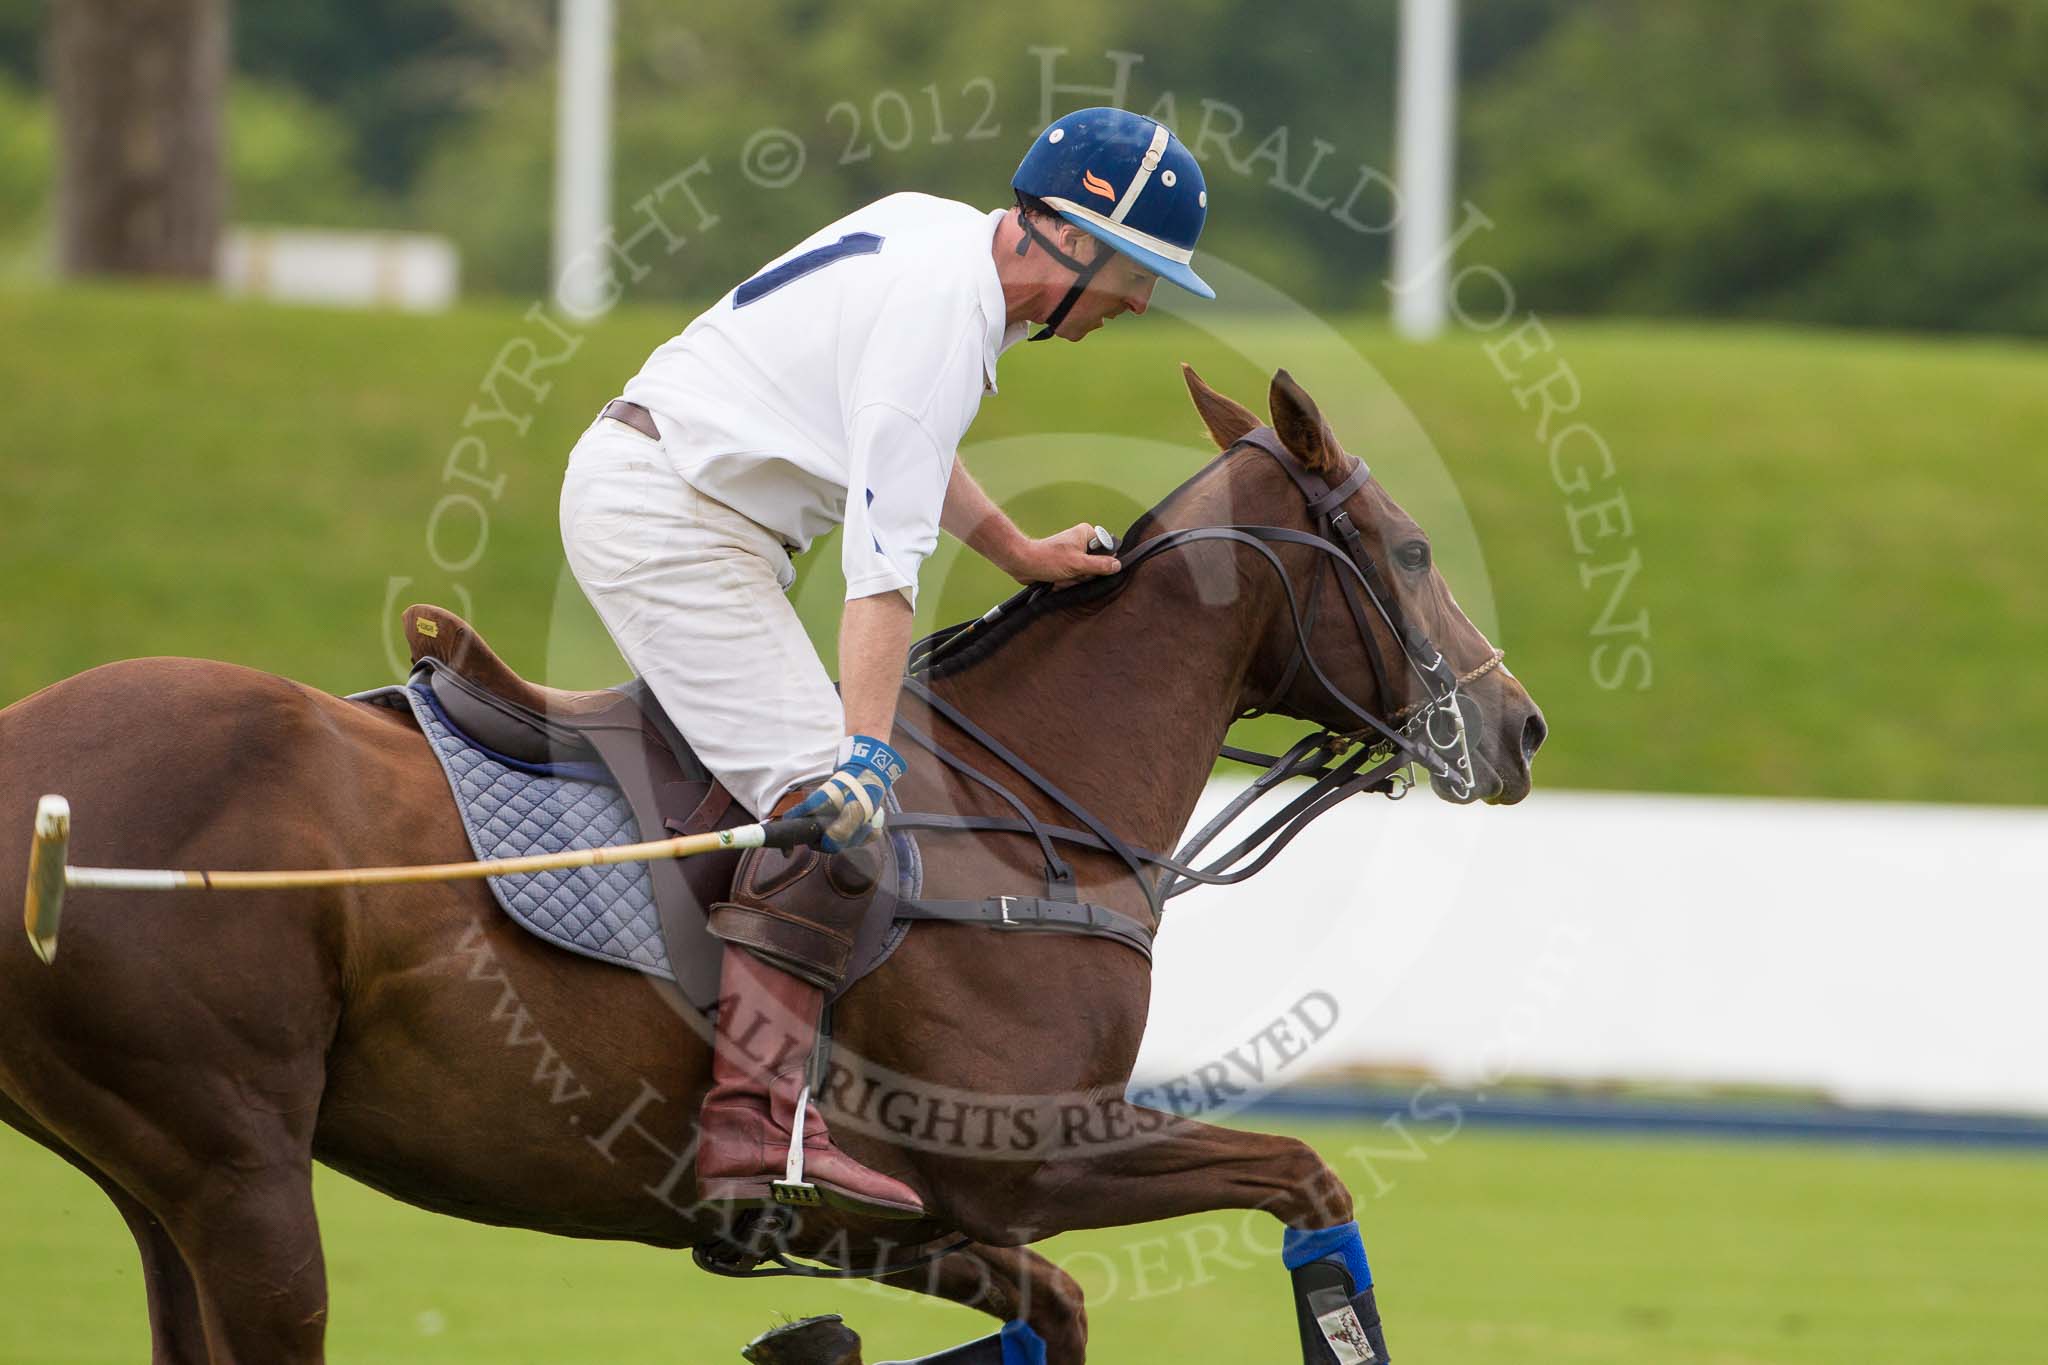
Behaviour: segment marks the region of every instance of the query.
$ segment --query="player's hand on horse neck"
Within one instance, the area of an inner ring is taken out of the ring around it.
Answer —
[[[1087,548],[1093,528],[1085,522],[1040,540],[1027,536],[986,495],[961,460],[956,458],[942,509],[941,527],[1020,583],[1046,582],[1060,585],[1118,571],[1121,566],[1112,555],[1089,555]]]
[[[1047,538],[1031,541],[1024,565],[1013,574],[1023,583],[1047,582],[1059,590],[1090,578],[1119,572],[1120,563],[1113,555],[1091,554],[1088,548],[1097,528],[1085,521]]]
[[[893,590],[846,601],[842,614],[839,647],[841,693],[846,733],[890,740],[902,673],[911,640],[913,620],[911,604],[902,592]]]
[[[1093,527],[1085,522],[1040,540],[1025,535],[987,496],[962,463],[956,459],[944,502],[941,526],[1019,582],[1064,584],[1119,571],[1115,556],[1087,553]],[[903,593],[892,591],[849,600],[843,608],[840,637],[840,678],[846,733],[890,740],[903,663],[912,635],[913,611]]]

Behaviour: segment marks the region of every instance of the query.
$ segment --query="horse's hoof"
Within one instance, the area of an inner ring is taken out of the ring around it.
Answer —
[[[761,1335],[742,1349],[741,1356],[752,1365],[862,1365],[860,1337],[846,1326],[841,1315],[831,1314],[802,1319],[773,1329]]]
[[[724,1238],[692,1248],[692,1259],[699,1268],[713,1274],[739,1278],[745,1277],[768,1258],[763,1255]]]

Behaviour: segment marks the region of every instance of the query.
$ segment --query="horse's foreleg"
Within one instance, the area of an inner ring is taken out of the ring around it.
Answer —
[[[1063,1270],[1027,1247],[1003,1248],[973,1244],[927,1267],[882,1278],[878,1282],[962,1304],[1005,1322],[1020,1321],[1028,1325],[1046,1345],[1048,1365],[1083,1365],[1086,1353],[1087,1325],[1084,1297],[1078,1284]],[[993,1360],[1001,1360],[1000,1350],[988,1353]],[[937,1357],[941,1362],[951,1359],[950,1353]]]
[[[1142,1110],[1123,1139],[1094,1145],[1070,1143],[1043,1165],[1027,1187],[1019,1219],[1035,1237],[1072,1229],[1134,1224],[1223,1209],[1250,1208],[1270,1212],[1287,1227],[1280,1257],[1292,1281],[1305,1361],[1318,1365],[1345,1360],[1379,1362],[1387,1358],[1371,1276],[1347,1188],[1314,1150],[1296,1139],[1225,1129]]]

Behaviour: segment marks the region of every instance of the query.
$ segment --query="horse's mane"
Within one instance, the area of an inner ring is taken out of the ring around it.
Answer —
[[[1056,592],[1025,589],[1007,600],[1001,615],[993,622],[968,631],[960,640],[946,644],[917,674],[927,681],[950,677],[990,659],[1037,622],[1057,615],[1074,614],[1103,605],[1122,593],[1131,581],[1126,574],[1096,578]],[[1139,516],[1118,540],[1120,551],[1128,552],[1156,533],[1158,521],[1169,505],[1210,476],[1233,452],[1224,450]]]

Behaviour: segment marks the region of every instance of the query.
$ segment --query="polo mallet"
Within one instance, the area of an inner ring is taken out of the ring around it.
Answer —
[[[713,852],[764,847],[783,849],[819,843],[825,822],[811,817],[783,819],[662,840],[485,861],[393,867],[264,871],[190,871],[72,867],[67,861],[71,822],[69,803],[60,795],[45,795],[38,803],[30,860],[25,909],[26,932],[37,955],[46,965],[54,962],[65,894],[68,889],[133,890],[137,891],[302,889],[456,881],[693,856]]]

